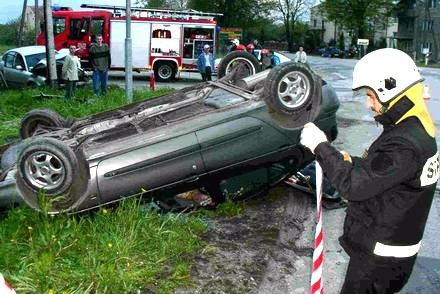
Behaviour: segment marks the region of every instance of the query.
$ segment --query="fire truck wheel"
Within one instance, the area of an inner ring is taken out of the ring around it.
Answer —
[[[168,82],[172,81],[175,77],[176,73],[176,69],[175,65],[171,62],[158,62],[154,67],[154,73],[157,80],[157,81],[162,82]]]
[[[60,128],[64,127],[65,123],[63,118],[56,112],[49,109],[43,109],[35,109],[28,112],[23,118],[21,122],[20,131],[20,135],[22,139],[24,139],[33,136],[38,129],[42,127],[45,128]]]
[[[232,71],[236,66],[240,64],[245,66],[246,70],[248,71],[247,76],[253,75],[261,71],[261,66],[257,58],[253,55],[245,51],[233,51],[224,56],[220,62],[217,75],[219,79],[223,77]]]

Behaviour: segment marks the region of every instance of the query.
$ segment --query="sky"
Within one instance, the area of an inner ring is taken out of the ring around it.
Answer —
[[[0,24],[3,24],[11,20],[16,19],[20,16],[22,11],[23,5],[23,0],[15,0],[17,1],[9,0],[0,0]],[[66,6],[71,7],[76,10],[79,9],[81,4],[100,4],[105,5],[126,6],[126,0],[70,0],[52,0],[52,5]],[[28,7],[35,5],[35,0],[27,0]],[[43,0],[38,0],[38,5],[41,6],[43,5]],[[134,7],[136,0],[132,0],[132,7]]]

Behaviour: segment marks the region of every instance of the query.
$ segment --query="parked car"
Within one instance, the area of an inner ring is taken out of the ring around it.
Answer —
[[[324,48],[319,49],[319,51],[322,57],[331,57],[329,58],[338,57],[344,57],[344,52],[335,47],[326,47]]]
[[[39,196],[41,192],[50,200],[49,213],[84,211],[117,201],[133,195],[164,195],[168,190],[177,193],[203,187],[216,203],[223,201],[227,193],[233,193],[232,186],[244,193],[251,193],[278,183],[313,160],[312,154],[298,143],[303,124],[312,120],[328,134],[329,141],[337,137],[336,114],[339,102],[334,90],[307,67],[291,62],[251,75],[242,70],[240,64],[216,81],[202,83],[150,100],[137,102],[120,108],[68,122],[54,111],[37,109],[30,112],[23,118],[20,133],[23,140],[15,144],[0,146],[1,161],[0,192],[0,202],[22,201],[34,209],[41,209]]]
[[[8,87],[17,88],[25,86],[36,87],[41,86],[45,84],[47,71],[45,46],[27,46],[8,50],[3,55],[0,62],[0,71],[7,83]],[[64,49],[56,52],[55,55],[58,78],[60,84],[63,82],[61,78],[61,69],[64,62],[64,59],[68,53],[68,49]],[[86,79],[85,71],[79,70],[79,76],[82,81]]]

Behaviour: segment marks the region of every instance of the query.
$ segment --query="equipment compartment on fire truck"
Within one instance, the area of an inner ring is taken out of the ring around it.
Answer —
[[[154,71],[157,81],[171,81],[179,71],[197,71],[197,57],[203,51],[204,44],[209,44],[214,52],[216,43],[216,22],[214,18],[222,14],[207,13],[190,10],[183,11],[160,9],[132,8],[132,15],[131,28],[133,69]],[[125,69],[125,44],[126,30],[125,7],[106,5],[92,5],[82,4],[81,8],[102,9],[100,10],[87,10],[75,11],[69,8],[53,11],[55,48],[59,50],[73,44],[79,48],[77,54],[80,58],[84,68],[89,68],[89,49],[98,34],[102,34],[104,40],[110,47],[112,69]],[[37,39],[37,44],[45,45],[45,35],[43,31]]]

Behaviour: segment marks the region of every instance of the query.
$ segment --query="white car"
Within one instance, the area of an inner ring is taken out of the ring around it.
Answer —
[[[21,47],[8,50],[3,55],[0,62],[0,70],[9,87],[16,88],[26,86],[36,87],[44,85],[46,80],[46,50],[45,46],[28,46],[24,47]],[[64,49],[55,52],[55,56],[58,75],[60,79],[61,68],[65,57],[68,53],[68,49]]]

